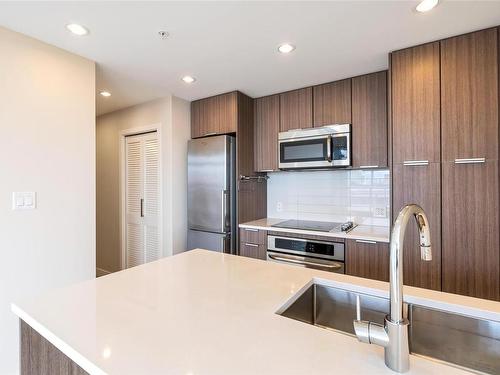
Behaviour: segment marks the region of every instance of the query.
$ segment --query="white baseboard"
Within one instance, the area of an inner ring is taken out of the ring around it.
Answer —
[[[110,274],[111,272],[107,270],[100,268],[96,267],[96,277],[104,276]]]

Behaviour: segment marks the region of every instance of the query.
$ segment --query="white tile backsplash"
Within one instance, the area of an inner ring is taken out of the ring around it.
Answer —
[[[358,224],[385,226],[389,226],[390,182],[388,169],[377,170],[348,170],[293,172],[277,172],[267,174],[270,178],[267,183],[267,217],[274,218],[327,221],[343,222],[351,220]],[[384,208],[388,217],[378,217],[375,212],[375,208]]]

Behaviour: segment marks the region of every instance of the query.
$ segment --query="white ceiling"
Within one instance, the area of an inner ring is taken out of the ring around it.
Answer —
[[[108,112],[169,94],[191,100],[237,89],[253,97],[257,97],[287,90],[375,71],[387,68],[387,55],[389,51],[445,37],[500,24],[500,1],[441,1],[440,5],[429,13],[419,14],[413,10],[418,1],[247,2],[0,2],[0,25],[31,36],[96,61],[97,65],[97,90],[106,89],[112,92],[111,98],[97,97],[98,114]],[[66,31],[65,24],[70,22],[80,23],[91,30],[87,37],[77,37]],[[297,45],[297,50],[288,55],[281,55],[275,50],[282,41]],[[187,85],[179,79],[188,73],[198,79],[193,85]],[[165,29],[171,34],[167,40],[161,40],[156,32]]]

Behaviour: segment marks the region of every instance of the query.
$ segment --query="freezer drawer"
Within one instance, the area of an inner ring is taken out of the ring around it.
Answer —
[[[230,234],[216,233],[207,232],[189,229],[188,232],[188,250],[199,248],[219,252],[227,253],[231,253],[231,239]]]

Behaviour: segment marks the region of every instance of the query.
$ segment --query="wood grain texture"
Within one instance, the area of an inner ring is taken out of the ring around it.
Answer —
[[[253,169],[254,159],[255,142],[254,129],[254,100],[242,93],[238,93],[238,117],[237,134],[236,138],[237,142],[237,162],[236,175],[254,175]],[[267,210],[267,183],[254,181],[241,181],[237,180],[237,225],[246,222],[262,218],[266,216]],[[237,244],[239,244],[239,239],[237,238]]]
[[[232,92],[201,99],[191,102],[191,137],[196,138],[209,135],[234,133],[237,131],[238,111],[238,92]]]
[[[487,29],[441,41],[441,102],[442,124],[442,161],[453,161],[457,158],[472,158],[483,157],[487,159],[498,159],[498,94],[498,54],[497,29]]]
[[[218,134],[226,134],[233,133],[237,132],[238,118],[238,102],[243,94],[236,92],[237,91],[217,96],[218,101],[219,123]]]
[[[311,87],[290,91],[280,94],[280,131],[285,131],[295,129],[311,128],[313,125],[313,117],[312,87]]]
[[[255,171],[263,171],[278,170],[278,136],[280,124],[280,102],[279,95],[269,96],[255,99],[255,152],[254,167]]]
[[[256,259],[266,260],[267,256],[267,245],[261,245],[248,243],[241,241],[240,244],[240,250],[239,255]]]
[[[366,278],[384,281],[389,281],[389,243],[366,243],[353,240],[346,240],[346,273],[349,275]]]
[[[20,350],[21,348],[20,359],[21,375],[87,375],[89,374],[28,325],[24,321],[20,320],[20,332],[21,340]]]
[[[256,244],[267,245],[267,231],[263,230],[256,230],[244,228],[240,228],[240,241],[248,243]]]
[[[450,162],[443,163],[443,196],[443,291],[494,300],[500,300],[500,272],[499,268],[500,260],[499,222],[498,161],[488,161],[484,164],[457,164]]]
[[[352,143],[353,167],[368,166],[376,166],[383,167],[388,165],[387,102],[387,72],[384,71],[352,78]]]
[[[334,124],[352,123],[351,114],[351,79],[342,80],[313,87],[313,122],[315,127]]]
[[[439,42],[435,42],[391,53],[392,127],[392,141],[393,163],[402,163],[406,160],[427,160],[431,162],[440,162],[440,69]]]
[[[344,243],[346,239],[342,238],[332,237],[317,235],[304,234],[296,233],[281,232],[275,231],[268,231],[267,234],[270,235],[285,237],[300,238],[304,239],[317,240],[329,242],[333,242]]]
[[[428,289],[441,290],[441,176],[440,163],[432,163],[427,166],[406,166],[399,164],[393,164],[393,217],[395,221],[401,208],[407,204],[415,203],[421,206],[427,214],[430,226],[432,251],[432,261],[426,262],[421,260],[420,256],[419,237],[415,222],[409,222],[405,232],[404,251],[404,284]]]

